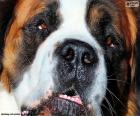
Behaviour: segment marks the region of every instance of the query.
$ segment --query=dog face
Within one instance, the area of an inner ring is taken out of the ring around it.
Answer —
[[[135,20],[130,9],[126,8],[124,2],[110,1],[74,0],[69,1],[65,0],[58,1],[56,0],[43,0],[39,1],[35,0],[19,0],[15,8],[14,16],[12,20],[6,37],[3,62],[3,69],[1,79],[8,89],[12,89],[18,104],[21,108],[23,106],[30,107],[35,102],[41,100],[44,96],[48,96],[49,92],[58,94],[57,101],[61,97],[65,98],[64,100],[60,100],[57,105],[61,107],[65,99],[72,101],[77,102],[78,100],[72,98],[76,95],[80,96],[81,104],[88,109],[92,109],[92,115],[94,114],[100,116],[102,111],[107,116],[114,114],[124,114],[124,112],[117,107],[124,108],[126,106],[128,97],[131,80],[131,65],[130,63],[132,54],[131,50],[135,42],[136,29],[135,24]],[[73,109],[69,105],[68,110]],[[133,24],[129,23],[133,20]],[[116,101],[113,106],[114,99]],[[74,115],[74,111],[70,112]],[[71,115],[68,112],[67,115]]]

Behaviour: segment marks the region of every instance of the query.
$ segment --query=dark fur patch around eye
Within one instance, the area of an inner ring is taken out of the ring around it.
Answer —
[[[117,56],[118,60],[122,58],[123,56],[124,58],[126,57],[124,53],[126,52],[125,45],[125,38],[120,35],[116,29],[116,28],[119,24],[118,23],[114,17],[118,18],[116,10],[111,3],[112,2],[108,3],[107,1],[95,1],[93,0],[89,2],[87,9],[87,15],[86,20],[90,30],[92,34],[103,48],[105,51],[105,55],[108,55],[109,59],[111,59],[116,56]],[[111,45],[107,43],[108,37],[110,37],[111,43]]]
[[[39,14],[38,14],[31,19],[26,25],[23,29],[23,30],[25,34],[26,35],[31,38],[36,38],[45,39],[45,37],[46,37],[52,32],[57,29],[60,23],[60,21],[59,17],[57,13],[57,10],[59,6],[58,7],[58,3],[54,2],[48,6],[47,7],[44,11]],[[46,28],[42,29],[39,29],[39,26],[43,24],[46,25]]]
[[[48,6],[47,6],[46,10],[32,18],[27,24],[24,28],[23,31],[24,31],[24,35],[22,51],[24,51],[24,54],[23,55],[27,53],[28,53],[28,56],[25,57],[28,57],[30,62],[33,60],[33,56],[34,56],[36,52],[38,47],[50,34],[57,29],[60,23],[60,20],[58,14],[57,16],[58,3],[55,2],[53,3]],[[42,29],[41,31],[38,26],[43,23],[47,25],[46,29]]]
[[[27,68],[32,62],[35,57],[37,50],[41,43],[47,39],[47,37],[59,27],[60,21],[59,17],[57,13],[58,5],[58,3],[54,2],[47,6],[45,10],[38,14],[28,21],[23,29],[22,28],[23,34],[22,45],[20,49],[19,55],[17,61],[17,69],[22,72],[26,70]],[[47,28],[45,29],[40,30],[38,27],[38,26],[43,23],[47,25]],[[20,81],[13,82],[15,81],[12,81],[13,85],[17,85],[14,87],[18,86],[19,82]]]

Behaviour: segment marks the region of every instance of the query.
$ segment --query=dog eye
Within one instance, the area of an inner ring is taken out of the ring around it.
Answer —
[[[114,39],[110,36],[108,36],[105,40],[105,44],[110,47],[114,48],[115,46],[115,45],[112,39]]]
[[[46,30],[48,27],[48,25],[44,22],[40,23],[37,25],[37,26],[39,30]]]

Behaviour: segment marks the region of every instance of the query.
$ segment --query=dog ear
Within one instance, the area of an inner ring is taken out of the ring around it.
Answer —
[[[2,58],[3,54],[4,42],[5,35],[7,28],[8,25],[11,19],[15,4],[16,4],[16,0],[0,0],[0,73],[2,70]]]
[[[137,115],[138,116],[140,115],[140,85],[139,87],[140,83],[140,61],[139,63],[140,57],[140,14],[139,10],[140,12],[140,7],[134,7],[136,8],[131,8],[136,18],[136,23],[137,31],[136,35],[135,44],[133,47],[134,48],[133,51],[133,57],[131,61],[132,61],[131,63],[131,65],[132,63],[131,68],[135,70],[132,70],[132,88],[131,93],[129,98],[128,107],[130,107],[129,110],[130,108],[132,113],[133,110],[131,110],[135,108],[133,107],[136,107],[136,111]],[[133,103],[137,104],[135,105],[136,106],[132,105],[132,101],[134,101]]]

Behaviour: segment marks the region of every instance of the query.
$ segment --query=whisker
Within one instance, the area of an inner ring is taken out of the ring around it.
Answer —
[[[101,110],[101,115],[104,116],[102,109]]]
[[[107,88],[107,90],[110,94],[111,95],[115,97],[121,104],[125,109],[125,106],[124,105],[117,96],[111,91]]]
[[[106,77],[111,77],[116,74],[112,74]]]
[[[121,82],[125,84],[131,84],[126,81],[115,79],[108,79],[106,80],[112,81],[116,81]]]
[[[111,110],[109,109],[108,108],[108,107],[103,104],[100,105],[102,106],[109,111]]]
[[[113,112],[115,115],[116,116],[117,116],[116,113],[113,108],[111,104],[107,98],[105,96],[105,100],[107,103],[111,112],[111,116],[113,116]]]

